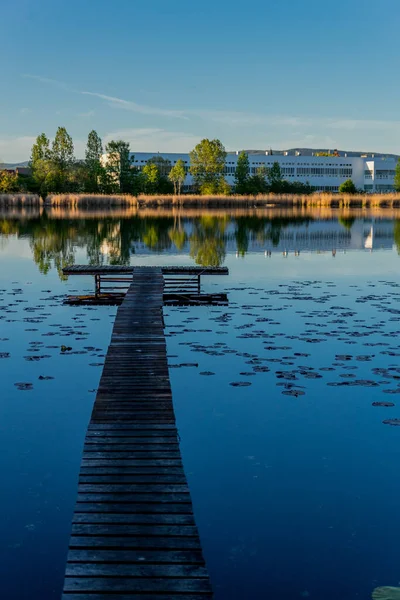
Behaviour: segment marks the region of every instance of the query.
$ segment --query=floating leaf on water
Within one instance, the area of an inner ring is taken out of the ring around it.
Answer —
[[[21,391],[27,390],[31,390],[33,389],[33,385],[34,384],[30,383],[19,382],[14,384],[16,386],[18,390],[23,390]]]
[[[300,396],[305,395],[305,392],[301,390],[297,389],[287,389],[282,391],[282,394],[296,397]]]
[[[383,586],[385,587],[376,587],[372,593],[372,600],[400,600],[400,587]]]

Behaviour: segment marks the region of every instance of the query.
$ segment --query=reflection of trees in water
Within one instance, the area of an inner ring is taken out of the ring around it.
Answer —
[[[400,220],[398,219],[397,218],[394,222],[393,234],[394,238],[394,242],[395,242],[398,254],[400,254]]]
[[[356,219],[354,218],[356,217],[340,217],[339,216],[338,221],[346,230],[350,231]]]
[[[262,218],[255,216],[247,216],[236,218],[236,224],[235,237],[237,246],[237,250],[240,255],[244,256],[248,250],[249,242],[254,240],[262,244],[263,243],[270,241],[274,247],[279,245],[282,230],[291,225],[299,226],[311,222],[313,219],[309,217],[290,217]]]
[[[226,254],[226,239],[225,232],[228,221],[228,217],[221,217],[205,216],[193,221],[193,230],[189,238],[190,246],[190,256],[195,259],[196,264],[203,266],[220,266],[224,261]]]
[[[219,266],[224,262],[226,254],[226,245],[229,240],[235,239],[238,252],[243,256],[247,252],[250,241],[255,240],[262,243],[268,240],[277,246],[282,229],[289,225],[306,223],[311,219],[303,218],[280,218],[270,219],[253,216],[234,218],[227,216],[204,215],[196,218],[164,217],[97,218],[79,219],[51,219],[45,214],[40,217],[29,219],[8,219],[0,220],[0,239],[12,235],[29,239],[34,261],[42,273],[47,273],[52,267],[56,268],[62,277],[62,267],[74,264],[76,248],[86,248],[87,262],[92,265],[112,264],[127,265],[135,251],[135,245],[142,242],[149,251],[162,252],[170,249],[173,243],[179,253],[189,244],[189,254],[199,266]]]

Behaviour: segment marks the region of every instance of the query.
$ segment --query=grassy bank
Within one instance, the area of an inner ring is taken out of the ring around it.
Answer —
[[[52,194],[47,196],[44,202],[45,206],[61,206],[76,207],[106,207],[137,206],[138,201],[136,196],[125,194],[105,195],[89,194]]]
[[[74,194],[66,195],[51,195],[46,198],[44,205],[57,206],[94,207],[116,206],[161,207],[224,207],[228,208],[235,207],[297,207],[301,206],[346,208],[381,207],[400,208],[400,194],[373,194],[369,195],[363,194],[355,195],[339,194],[315,193],[310,195],[279,194],[228,196],[222,196],[186,194],[181,196],[167,195],[140,195],[136,197],[128,195],[115,195],[111,196]]]
[[[3,206],[41,206],[42,201],[39,195],[33,194],[12,193],[8,194],[0,194],[0,205]]]
[[[361,194],[355,195],[320,193],[315,193],[310,195],[280,194],[228,196],[215,196],[188,194],[179,196],[169,195],[142,195],[136,196],[120,194],[116,195],[64,194],[50,194],[44,201],[38,195],[28,194],[0,194],[0,206],[37,206],[88,209],[131,208],[179,208],[183,207],[200,209],[204,207],[213,208],[268,208],[315,207],[346,208],[400,208],[400,193],[380,194]]]

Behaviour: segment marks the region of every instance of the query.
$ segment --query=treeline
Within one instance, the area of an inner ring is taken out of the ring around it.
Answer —
[[[96,131],[91,131],[88,136],[84,160],[75,159],[73,140],[64,127],[59,127],[52,143],[44,133],[38,136],[32,148],[29,164],[31,174],[25,175],[8,171],[0,171],[0,193],[27,192],[37,193],[44,197],[51,193],[80,193],[103,194],[124,193],[136,195],[140,193],[158,193],[167,194],[179,191],[185,176],[183,161],[180,161],[172,168],[169,162],[158,156],[151,158],[141,171],[132,165],[134,158],[130,156],[129,143],[120,140],[110,141],[103,149],[103,143]]]
[[[282,194],[310,194],[315,190],[311,185],[300,182],[290,182],[284,179],[279,163],[275,162],[271,167],[260,166],[255,173],[251,172],[249,158],[246,152],[242,152],[238,157],[234,175],[234,186],[230,185],[225,178],[227,153],[221,141],[204,139],[190,152],[190,168],[180,159],[174,165],[159,155],[150,158],[141,169],[134,165],[134,158],[130,152],[129,143],[119,140],[112,140],[103,147],[102,141],[96,131],[91,131],[88,136],[84,159],[79,160],[75,159],[73,140],[64,127],[59,127],[52,143],[44,133],[38,136],[32,148],[30,160],[30,175],[24,175],[7,171],[0,171],[0,193],[25,192],[37,193],[44,197],[51,193],[130,194],[134,195],[143,194],[180,194],[188,171],[193,179],[192,192],[208,195],[221,195],[238,194],[254,195],[271,193]],[[339,191],[350,193],[357,192],[353,183],[350,179]],[[400,187],[400,171],[397,175]]]

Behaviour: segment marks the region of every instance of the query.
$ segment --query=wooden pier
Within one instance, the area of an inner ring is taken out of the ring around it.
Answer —
[[[118,310],[85,442],[79,478],[78,497],[73,518],[63,595],[63,600],[163,600],[198,600],[212,597],[212,591],[193,514],[191,499],[182,464],[173,407],[167,360],[162,309],[164,282],[162,268],[136,267],[133,272],[131,286]]]
[[[160,267],[164,280],[163,303],[170,305],[228,305],[227,293],[203,293],[201,289],[201,277],[205,275],[227,275],[230,271],[225,267],[181,267],[166,266]],[[65,298],[64,303],[71,305],[119,305],[123,302],[126,293],[132,282],[132,276],[138,267],[110,265],[106,266],[74,265],[63,269],[63,275],[93,275],[95,280],[94,294],[76,295]]]

